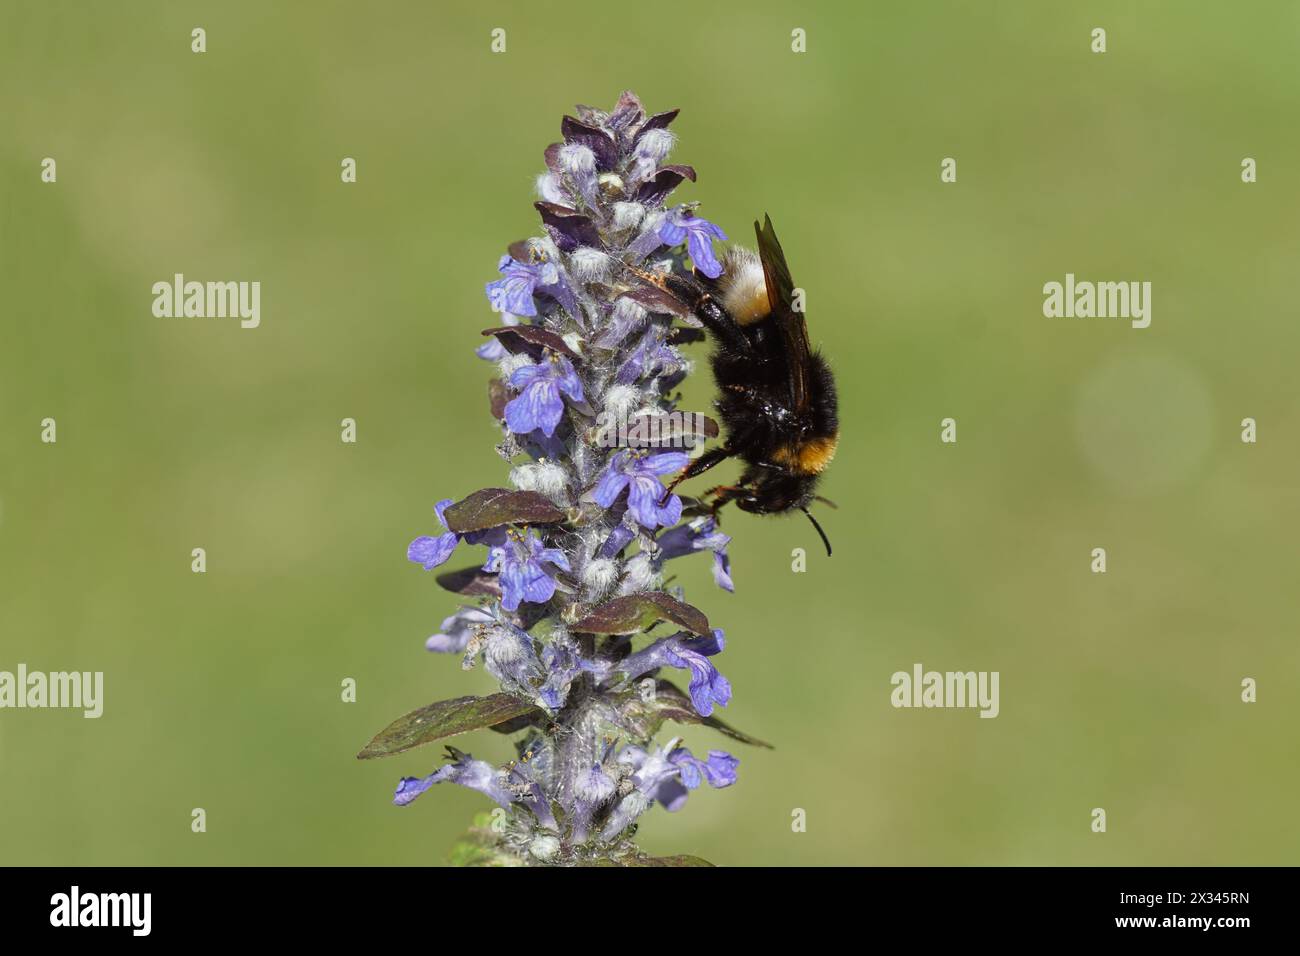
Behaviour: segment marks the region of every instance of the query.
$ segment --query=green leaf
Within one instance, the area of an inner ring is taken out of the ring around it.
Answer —
[[[476,492],[447,508],[443,515],[449,530],[458,533],[466,533],[488,529],[508,524],[548,524],[564,520],[566,513],[543,495],[536,492],[494,488],[488,488]]]
[[[613,635],[628,635],[640,633],[660,621],[667,620],[695,634],[708,637],[712,632],[706,615],[697,608],[677,600],[665,592],[657,591],[619,597],[590,609],[572,628],[574,632]]]
[[[366,759],[397,754],[434,741],[508,721],[537,708],[532,704],[504,692],[484,697],[468,696],[434,703],[404,715],[396,720],[374,737],[358,755],[358,759]]]
[[[628,691],[619,704],[627,730],[642,739],[650,739],[656,735],[665,721],[670,720],[680,723],[710,726],[731,739],[753,746],[774,749],[771,744],[736,729],[715,716],[703,717],[696,712],[687,694],[669,681],[660,679],[656,683],[656,691],[653,700],[645,701],[635,688]]]

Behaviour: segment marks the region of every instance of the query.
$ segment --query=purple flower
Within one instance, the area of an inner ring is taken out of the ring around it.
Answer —
[[[500,572],[499,579],[502,591],[502,608],[514,612],[521,602],[544,603],[553,596],[556,585],[551,573],[544,565],[552,565],[566,571],[570,570],[570,563],[562,550],[546,547],[543,541],[530,529],[524,537],[512,532],[503,544],[493,547],[483,570],[491,572]]]
[[[730,565],[727,547],[731,539],[719,530],[715,519],[710,516],[705,516],[663,532],[655,541],[660,549],[659,562],[703,550],[713,551],[714,561],[712,570],[715,583],[724,589],[734,593],[734,585],[730,576]]]
[[[570,636],[558,636],[543,648],[541,658],[546,677],[538,692],[538,699],[543,707],[552,714],[562,709],[566,701],[572,681],[583,669],[578,646]]]
[[[520,262],[508,254],[502,256],[497,269],[504,277],[486,284],[486,292],[494,311],[509,313],[516,316],[537,316],[537,310],[532,297],[537,289],[555,285],[559,282],[559,272],[553,262],[528,263]]]
[[[668,761],[679,769],[679,778],[686,789],[697,789],[705,779],[713,788],[725,788],[735,783],[737,778],[736,768],[740,761],[726,751],[710,750],[708,759],[703,761],[693,756],[689,750],[679,747],[668,754]]]
[[[454,499],[443,499],[435,504],[435,513],[440,524],[447,530],[437,537],[421,536],[413,540],[408,547],[407,556],[410,561],[421,564],[425,570],[431,570],[447,561],[461,540],[474,544],[485,544],[494,545],[504,540],[504,529],[498,528],[461,534],[449,530],[444,515],[445,510],[454,503]]]
[[[635,744],[624,747],[617,757],[618,764],[632,771],[630,778],[635,789],[619,801],[610,814],[601,836],[608,841],[617,836],[654,802],[660,803],[670,812],[676,812],[685,805],[689,791],[697,788],[705,781],[717,789],[735,784],[738,760],[725,751],[710,751],[708,760],[699,760],[685,748],[677,746],[679,739],[674,739],[664,749],[656,748],[648,752]]]
[[[628,495],[628,509],[642,526],[650,530],[660,526],[672,526],[680,520],[682,505],[680,498],[673,494],[661,508],[659,502],[665,490],[658,477],[683,469],[689,462],[689,456],[679,452],[664,452],[648,455],[625,449],[612,456],[593,493],[594,501],[608,509],[626,488],[630,489]]]
[[[509,807],[514,798],[510,791],[502,782],[500,772],[486,761],[476,760],[470,755],[448,747],[448,755],[456,762],[445,765],[425,778],[406,777],[401,779],[395,793],[393,803],[399,806],[407,806],[436,783],[451,782],[479,791],[503,807]]]
[[[669,154],[675,142],[675,135],[665,129],[654,129],[648,131],[637,140],[633,149],[633,162],[631,176],[632,181],[637,182],[652,179],[659,165]]]
[[[564,409],[563,395],[576,402],[584,401],[582,383],[570,361],[564,356],[548,353],[547,357],[537,364],[519,367],[510,377],[511,386],[522,391],[505,406],[505,419],[510,430],[517,434],[526,434],[539,428],[547,438],[553,435],[563,415]]]
[[[440,631],[427,639],[426,650],[443,653],[461,653],[466,649],[475,626],[494,623],[495,619],[490,613],[479,608],[462,607],[454,614],[443,620]]]
[[[727,240],[727,236],[720,227],[702,218],[695,216],[689,207],[683,206],[669,212],[659,228],[658,236],[666,245],[675,246],[686,240],[691,258],[696,268],[712,279],[721,275],[722,267],[713,254],[712,239]]]
[[[642,336],[628,360],[620,367],[616,377],[617,383],[625,385],[632,384],[644,378],[651,378],[667,372],[677,371],[681,364],[680,358],[676,351],[664,342],[665,333],[661,327],[651,325]]]
[[[601,546],[598,553],[600,557],[612,558],[620,552],[635,536],[635,532],[625,525],[621,524],[613,528]]]
[[[486,361],[499,362],[510,354],[504,346],[496,336],[491,336],[488,341],[475,349],[475,354]],[[520,320],[510,313],[504,313],[502,317],[502,324],[508,326],[516,326],[520,324]]]
[[[625,295],[617,299],[610,311],[609,319],[594,343],[600,348],[613,349],[621,345],[634,329],[644,325],[649,314],[643,305]]]
[[[648,798],[660,802],[669,812],[675,812],[683,807],[687,798],[687,790],[677,779],[680,773],[679,768],[668,760],[667,750],[655,749],[649,752],[632,744],[621,751],[618,758],[620,764],[634,769],[632,781],[637,790]]]
[[[715,705],[726,706],[732,695],[731,686],[707,658],[722,651],[725,645],[723,631],[715,628],[711,637],[701,637],[683,633],[656,641],[641,650],[627,657],[616,666],[630,680],[659,667],[668,666],[691,671],[689,694],[697,713],[706,717],[712,714]]]

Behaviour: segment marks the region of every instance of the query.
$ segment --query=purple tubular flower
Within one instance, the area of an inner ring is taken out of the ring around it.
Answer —
[[[640,327],[646,323],[648,316],[647,310],[633,299],[623,296],[616,300],[611,308],[608,324],[600,333],[595,343],[598,347],[612,349],[620,346],[633,330]]]
[[[622,750],[617,759],[620,764],[634,770],[631,779],[636,790],[650,799],[660,803],[672,813],[682,808],[687,798],[687,790],[677,779],[680,773],[679,768],[668,760],[667,750],[655,749],[648,752],[639,746],[629,745]]]
[[[727,236],[720,227],[702,218],[695,216],[688,207],[680,207],[668,213],[659,229],[658,236],[666,245],[675,246],[686,240],[689,253],[694,264],[703,274],[711,278],[716,278],[722,274],[722,266],[715,257],[712,245],[713,239],[726,240]]]
[[[576,402],[584,401],[582,383],[569,359],[551,352],[542,361],[534,365],[525,365],[514,371],[510,378],[511,386],[522,391],[505,406],[505,420],[511,431],[517,434],[525,434],[540,429],[546,437],[551,437],[563,416],[564,406],[562,395]]]
[[[611,558],[618,554],[635,536],[635,532],[625,525],[620,524],[613,529],[598,551],[600,557]]]
[[[638,139],[633,149],[633,163],[631,179],[635,182],[641,182],[652,178],[661,162],[666,159],[675,141],[675,135],[664,129],[655,129],[647,132]]]
[[[676,371],[681,366],[681,360],[676,351],[665,343],[663,330],[656,326],[650,326],[639,340],[629,359],[620,367],[616,377],[617,383],[625,385],[634,383],[644,378],[652,378],[666,372]]]
[[[394,804],[400,806],[408,805],[435,784],[446,782],[456,783],[484,794],[502,807],[509,807],[514,799],[512,794],[501,782],[499,770],[485,761],[473,759],[471,755],[447,748],[456,761],[423,778],[404,777],[400,780],[393,799]]]
[[[689,463],[689,456],[679,452],[664,452],[648,455],[625,449],[615,454],[597,484],[593,494],[594,500],[603,507],[608,508],[628,489],[628,509],[642,527],[651,530],[676,524],[681,517],[682,503],[678,496],[672,495],[662,507],[659,503],[665,490],[660,480],[660,476],[679,471]]]
[[[631,778],[636,790],[650,799],[661,804],[670,812],[676,812],[685,805],[689,791],[697,788],[706,780],[713,788],[722,788],[735,784],[737,777],[736,768],[739,762],[734,756],[724,751],[711,750],[707,760],[698,759],[686,748],[677,746],[675,739],[666,748],[649,751],[634,745],[626,746],[618,755],[618,763],[633,770]],[[632,800],[630,810],[645,809]],[[617,821],[624,827],[631,822],[631,818]],[[625,811],[624,816],[632,818],[632,813]]]
[[[731,686],[707,658],[721,652],[725,645],[723,631],[715,628],[711,637],[701,637],[683,633],[656,641],[624,659],[617,667],[630,680],[659,667],[668,666],[691,671],[689,694],[697,713],[706,717],[712,714],[715,705],[726,706],[732,695]]]
[[[565,704],[572,681],[583,669],[578,647],[572,638],[566,636],[554,640],[542,650],[541,659],[546,676],[545,680],[538,693],[538,700],[549,713],[557,713]]]
[[[550,600],[556,589],[555,579],[544,565],[548,564],[566,571],[571,570],[569,560],[561,549],[546,547],[543,541],[530,529],[524,537],[514,533],[502,544],[492,548],[483,570],[498,573],[502,592],[501,606],[508,611],[516,611],[521,602],[542,603]]]
[[[496,336],[490,336],[488,341],[475,349],[475,354],[486,361],[499,362],[510,354],[504,346]],[[502,324],[508,326],[516,326],[520,324],[520,320],[508,312],[502,314]]]
[[[431,570],[447,561],[461,540],[457,533],[447,530],[438,537],[424,536],[418,537],[409,544],[407,554],[408,560],[421,564],[427,570]],[[455,499],[442,499],[435,506],[435,511],[438,521],[446,530],[447,526],[444,516],[445,509],[453,503]]]
[[[499,260],[498,271],[503,273],[503,278],[487,283],[485,289],[493,311],[509,313],[516,316],[537,316],[537,309],[533,297],[537,288],[555,285],[559,280],[559,272],[552,262],[530,263],[520,262],[507,254]]]
[[[712,570],[715,583],[720,587],[734,593],[734,584],[730,576],[730,563],[726,548],[732,539],[719,530],[715,518],[704,516],[664,532],[655,540],[660,550],[659,560],[662,561],[703,550],[713,551],[714,561]]]
[[[668,761],[678,768],[680,782],[688,789],[697,789],[705,779],[713,788],[725,788],[735,783],[737,778],[736,770],[739,760],[727,752],[710,749],[708,759],[703,761],[693,756],[689,750],[679,747],[668,753]]]
[[[408,560],[422,565],[425,570],[431,570],[446,562],[462,539],[469,544],[482,544],[495,545],[505,541],[504,529],[495,528],[482,531],[460,534],[447,530],[437,537],[421,536],[412,541],[408,547],[407,554]],[[440,524],[446,529],[448,528],[444,515],[447,508],[454,503],[454,499],[442,499],[435,506],[435,513]]]
[[[427,639],[426,650],[442,653],[462,653],[468,645],[474,626],[493,623],[495,619],[490,613],[478,608],[462,607],[454,614],[443,620],[440,631]]]
[[[626,251],[629,259],[634,262],[640,262],[660,248],[664,243],[660,235],[660,230],[666,222],[666,216],[658,216],[659,224],[655,224],[655,218],[647,217],[648,221],[645,228],[628,246]]]

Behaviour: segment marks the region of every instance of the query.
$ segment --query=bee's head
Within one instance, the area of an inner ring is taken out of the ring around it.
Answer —
[[[778,514],[805,507],[812,501],[815,479],[811,476],[799,475],[783,469],[770,469],[761,473],[754,485],[751,494],[737,499],[739,509],[752,513],[765,514]]]
[[[831,544],[825,532],[807,508],[816,497],[814,492],[816,475],[800,475],[785,471],[768,471],[756,482],[751,493],[736,499],[737,507],[746,512],[760,514],[778,514],[798,510],[805,514],[823,541],[828,557],[832,552]]]

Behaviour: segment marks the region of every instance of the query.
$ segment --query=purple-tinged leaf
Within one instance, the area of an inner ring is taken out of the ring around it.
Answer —
[[[618,149],[612,137],[602,129],[584,123],[572,117],[566,116],[562,120],[561,131],[566,143],[586,145],[595,156],[598,171],[608,171],[614,168],[618,161]]]
[[[492,731],[505,735],[510,735],[535,726],[545,726],[545,712],[539,707],[534,707],[528,711],[508,720],[491,726]]]
[[[610,128],[618,132],[620,139],[626,139],[626,131],[637,127],[645,117],[644,109],[638,97],[631,90],[622,93],[614,109],[609,115],[605,124]]]
[[[469,596],[501,597],[501,591],[496,574],[485,572],[477,565],[456,571],[446,572],[437,576],[436,581],[441,587],[453,593]]]
[[[647,131],[657,129],[666,129],[679,114],[679,108],[655,114],[648,118],[638,131],[633,141],[633,147]]]
[[[672,315],[678,317],[684,317],[690,314],[690,309],[676,297],[667,291],[647,282],[624,293],[622,297],[627,298],[643,306],[651,312]]]
[[[613,635],[629,635],[641,633],[660,621],[669,621],[700,636],[711,636],[712,632],[706,615],[700,610],[661,591],[654,591],[618,597],[589,609],[586,614],[571,627],[573,632]]]
[[[599,232],[588,216],[568,207],[545,201],[538,201],[533,204],[541,215],[542,220],[552,238],[563,252],[571,252],[581,246],[587,246],[599,249],[602,245]]]
[[[358,759],[368,759],[400,753],[431,742],[512,720],[536,708],[534,704],[505,693],[498,693],[486,697],[468,696],[437,702],[403,715],[375,736],[357,755]]]
[[[513,354],[526,354],[538,361],[541,357],[541,349],[547,349],[564,354],[575,360],[580,360],[581,356],[569,346],[559,334],[538,326],[526,325],[494,327],[482,330],[482,334],[496,336],[503,346]]]
[[[477,491],[446,509],[443,516],[450,530],[461,534],[493,528],[508,524],[550,524],[564,520],[567,514],[539,492],[496,488],[489,488]]]
[[[653,178],[642,184],[637,194],[637,200],[644,204],[653,206],[661,204],[685,179],[696,181],[696,173],[692,167],[684,165],[668,165],[660,168]]]
[[[544,150],[544,161],[549,171],[558,175],[563,173],[563,170],[559,163],[559,152],[565,144],[563,143],[552,143]]]
[[[575,104],[575,111],[579,120],[586,125],[598,127],[604,124],[608,118],[609,114],[600,109],[582,104]]]

